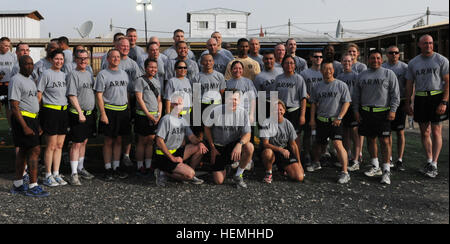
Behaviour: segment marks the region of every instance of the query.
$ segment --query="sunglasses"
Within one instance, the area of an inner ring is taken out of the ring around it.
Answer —
[[[323,58],[323,56],[313,56],[313,58]]]
[[[176,69],[186,69],[187,71],[187,66],[177,66]]]
[[[398,52],[397,52],[391,51],[393,52],[388,52],[388,54],[392,55],[396,55],[400,53]]]

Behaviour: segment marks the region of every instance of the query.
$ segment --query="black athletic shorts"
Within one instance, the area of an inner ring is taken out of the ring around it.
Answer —
[[[43,107],[42,108],[39,115],[41,127],[45,134],[50,135],[64,135],[68,134],[69,122],[68,114],[68,110],[57,110],[49,108]]]
[[[134,131],[139,135],[144,136],[155,135],[156,133],[157,125],[151,124],[150,119],[146,116],[136,114],[135,119]]]
[[[311,108],[308,102],[307,104],[305,114],[305,124],[300,126],[300,132],[304,131],[304,136],[310,136],[311,132],[311,128],[309,124],[311,115],[311,111],[310,113]]]
[[[95,120],[94,116],[91,111],[90,115],[86,115],[87,113],[88,112],[84,112],[86,119],[86,121],[82,123],[79,122],[79,115],[71,112],[69,112],[69,124],[70,128],[68,136],[69,140],[70,140],[75,143],[81,143],[83,142],[91,136],[93,132],[92,133],[93,124],[95,124]]]
[[[287,119],[291,122],[294,127],[295,130],[298,135],[301,132],[300,121],[299,122],[301,108],[298,109],[294,111],[290,112],[287,111],[291,108],[287,108],[286,110],[285,117]],[[305,116],[306,118],[306,115]]]
[[[370,112],[360,109],[360,118],[361,122],[359,126],[358,131],[361,136],[374,137],[389,137],[391,134],[391,122],[387,119],[390,111],[378,112]]]
[[[295,157],[294,153],[290,150],[290,155],[288,159],[285,158],[282,154],[278,152],[274,152],[275,160],[276,165],[277,163],[278,168],[283,169],[284,169],[291,164],[295,163],[299,162],[298,161]]]
[[[319,144],[324,145],[328,144],[328,138],[331,140],[343,140],[343,134],[344,134],[342,121],[340,125],[341,126],[334,126],[333,127],[332,122],[323,122],[317,119],[316,120],[316,126],[317,124],[316,130],[317,134],[316,135],[316,142]]]
[[[178,163],[176,163],[172,162],[169,158],[164,155],[160,155],[156,153],[156,149],[153,157],[153,161],[155,165],[155,168],[157,168],[161,170],[162,171],[172,174],[176,167],[177,167]],[[177,149],[175,153],[171,154],[175,157],[179,157],[183,158],[184,156],[184,147],[180,147],[182,148]]]
[[[24,116],[23,117],[24,120],[27,125],[34,131],[35,135],[31,136],[25,136],[24,132],[22,127],[14,115],[11,118],[11,124],[12,130],[13,140],[15,147],[18,147],[28,149],[35,147],[40,145],[39,126],[39,119],[37,118],[31,118]]]
[[[358,126],[358,122],[356,120],[354,115],[353,108],[353,107],[351,103],[342,121],[344,127],[354,127]]]
[[[400,131],[405,129],[406,115],[407,117],[407,115],[404,109],[405,100],[401,100],[399,107],[398,106],[396,113],[395,118],[392,122],[391,120],[391,130],[394,131]]]
[[[220,154],[221,155],[216,156],[215,162],[213,166],[212,164],[211,167],[212,171],[216,172],[217,171],[221,171],[225,170],[226,165],[229,165],[233,163],[231,158],[231,154],[234,148],[239,141],[235,141],[224,146],[221,146],[215,145],[215,147]],[[210,156],[212,154],[209,154],[209,158]],[[211,148],[210,151],[211,153]]]
[[[421,123],[431,122],[432,123],[438,123],[447,120],[449,117],[449,110],[447,105],[446,112],[442,115],[437,115],[436,111],[441,101],[442,101],[443,93],[431,96],[415,96],[414,105],[414,121]]]
[[[108,109],[105,109],[106,114],[108,118],[109,124],[104,124],[103,122],[99,121],[99,133],[101,133],[105,136],[112,137],[114,138],[120,136],[127,136],[131,135],[131,131],[130,114],[128,108],[122,111],[116,111]]]
[[[1,104],[8,104],[8,87],[9,83],[7,82],[0,82],[0,96],[2,96],[1,101],[0,99]]]

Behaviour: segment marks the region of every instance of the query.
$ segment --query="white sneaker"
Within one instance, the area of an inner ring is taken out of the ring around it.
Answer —
[[[54,177],[55,181],[60,185],[63,186],[69,184],[65,181],[64,181],[61,175],[56,175],[58,176]]]
[[[254,167],[254,163],[252,159],[247,165],[245,169],[246,170],[251,171]]]
[[[239,162],[237,160],[235,163],[234,161],[231,165],[232,168],[235,169],[239,166]]]
[[[350,180],[350,175],[348,173],[342,172],[341,172],[339,176],[338,183],[343,184],[348,183]]]
[[[204,183],[204,180],[198,178],[194,176],[193,179],[191,179],[190,183],[195,185],[199,185]]]
[[[384,184],[390,185],[391,184],[390,175],[390,171],[385,170],[382,175],[381,183]]]
[[[370,170],[365,172],[364,174],[369,177],[377,176],[381,176],[383,174],[381,168],[379,167],[372,167]]]
[[[50,187],[54,187],[59,186],[59,183],[55,181],[54,177],[52,176],[54,175],[50,175],[50,176],[45,178],[43,182],[43,184]]]

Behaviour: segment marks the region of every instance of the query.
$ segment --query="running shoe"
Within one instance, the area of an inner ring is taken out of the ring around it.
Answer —
[[[14,186],[14,183],[13,186],[10,191],[13,195],[18,194],[25,195],[25,194],[28,189],[26,185],[24,184],[18,187]]]
[[[354,160],[349,161],[351,162],[351,163],[348,168],[348,171],[356,171],[360,169],[360,165],[358,161]]]
[[[43,182],[43,184],[50,187],[54,187],[59,186],[59,184],[55,179],[52,174],[51,176],[50,174],[50,176],[45,178]]]
[[[386,170],[384,170],[382,174],[382,176],[381,183],[384,184],[390,185],[391,184],[390,175],[391,175],[390,171]]]
[[[198,178],[194,176],[193,179],[190,180],[190,183],[195,185],[199,185],[204,183],[204,180]]]
[[[95,176],[89,172],[84,168],[80,170],[78,170],[78,175],[82,177],[81,178],[88,180],[90,180],[94,178],[95,178]]]
[[[339,176],[338,183],[343,184],[348,183],[350,181],[350,177],[349,173],[343,172],[341,172]]]
[[[238,188],[247,188],[247,184],[245,183],[243,179],[243,175],[241,174],[237,176],[235,176],[234,175],[233,180],[237,187]]]
[[[123,166],[124,164],[126,167],[130,167],[134,165],[133,164],[130,158],[129,157],[125,157],[125,155],[122,159]]]
[[[264,178],[263,181],[268,184],[271,184],[272,182],[272,174],[268,173],[266,173]]]
[[[396,161],[394,165],[394,169],[398,171],[405,171],[406,169],[405,170],[403,162],[398,160],[399,161]]]
[[[380,167],[371,167],[371,169],[370,170],[365,172],[364,174],[369,177],[377,176],[381,176],[383,173]]]
[[[113,170],[111,169],[106,169],[106,171],[104,177],[106,181],[110,181],[114,180],[113,174]]]
[[[25,193],[26,196],[35,197],[45,197],[49,196],[49,193],[45,191],[38,185],[39,186],[36,186],[27,190]]]
[[[56,175],[58,176],[54,177],[54,179],[59,185],[63,186],[68,184],[62,177],[62,175]]]
[[[71,185],[80,186],[82,185],[79,179],[79,175],[77,174],[72,174],[69,179],[70,186]]]

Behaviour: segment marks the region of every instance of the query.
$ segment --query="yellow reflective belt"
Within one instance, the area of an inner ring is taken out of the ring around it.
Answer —
[[[297,110],[298,109],[300,108],[298,107],[291,107],[293,108],[288,108],[287,111],[289,112],[293,112]]]
[[[193,108],[189,108],[189,110],[182,110],[180,113],[180,115],[186,115],[187,113],[191,113],[192,109]]]
[[[57,110],[67,110],[67,105],[62,106],[58,105],[44,104],[43,107],[52,109]]]
[[[119,106],[115,105],[106,104],[103,106],[107,109],[115,111],[123,111],[127,109],[127,104]]]
[[[320,116],[318,116],[317,119],[322,122],[326,123],[331,122],[335,120],[334,118],[328,118]]]
[[[390,107],[382,107],[376,108],[378,107],[372,107],[364,106],[363,105],[362,110],[369,112],[382,112],[390,110]]]
[[[69,112],[73,113],[78,115],[78,113],[76,109],[71,107],[70,109],[69,107]],[[82,109],[82,113],[86,112],[85,115],[90,115],[92,114],[92,110],[84,111]]]
[[[163,154],[162,150],[157,149],[156,152],[157,155],[164,155],[164,152]],[[178,150],[176,149],[172,150],[169,150],[170,154],[173,154]]]
[[[443,93],[443,91],[417,91],[415,95],[418,96],[432,96],[437,95]]]
[[[143,116],[146,116],[145,112],[141,110],[136,110],[136,114]],[[153,115],[157,115],[159,113],[157,112],[150,112],[152,111],[148,112]]]
[[[310,108],[311,106],[311,104],[307,102],[306,105],[306,107]]]
[[[21,115],[26,117],[33,118],[33,119],[37,117],[38,114],[33,113],[26,111],[21,111]]]
[[[221,101],[219,100],[211,102],[202,102],[202,104],[208,104],[206,105],[215,104],[221,104]]]

